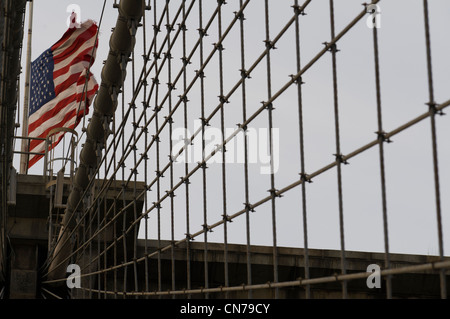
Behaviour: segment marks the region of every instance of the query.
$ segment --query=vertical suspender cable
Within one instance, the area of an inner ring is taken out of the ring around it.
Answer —
[[[305,169],[304,132],[304,116],[303,111],[302,88],[302,81],[301,76],[297,81],[298,108],[299,118],[299,132],[300,154],[300,160],[301,172],[300,174],[302,182],[301,188],[302,196],[302,206],[303,228],[304,254],[304,275],[305,279],[310,279],[309,262],[308,231],[307,222],[306,188],[306,183],[308,179]],[[299,15],[303,13],[298,4],[298,0],[295,0],[294,9],[296,15],[295,26],[296,48],[296,52],[297,72],[301,71],[301,59],[300,36],[300,32]],[[308,300],[311,297],[310,292],[310,285],[305,285],[305,295]]]
[[[343,200],[342,177],[342,164],[345,163],[342,159],[340,144],[340,134],[339,115],[338,94],[337,71],[337,65],[336,58],[337,48],[335,42],[330,49],[332,56],[333,89],[334,97],[335,132],[336,147],[337,175],[338,190],[339,210],[340,239],[341,251],[341,270],[342,274],[346,275],[346,266],[344,230],[344,217]],[[334,5],[334,1],[330,0],[330,15],[331,37],[333,40],[335,37],[335,24]],[[342,283],[342,296],[345,300],[347,297],[347,283],[344,279]]]
[[[377,112],[378,132],[380,168],[380,172],[382,203],[383,227],[385,251],[385,268],[390,269],[390,264],[389,240],[388,225],[387,202],[385,164],[384,143],[387,141],[383,129],[382,107],[381,102],[380,66],[379,63],[378,34],[377,26],[373,26],[373,33],[374,56],[375,72],[376,94]],[[392,299],[392,283],[391,276],[388,275],[386,279],[386,290],[388,299]]]
[[[431,124],[432,146],[434,177],[435,188],[436,210],[438,234],[439,256],[442,261],[444,257],[443,237],[442,220],[441,206],[439,173],[438,154],[437,137],[435,116],[437,112],[436,108],[437,106],[434,96],[433,74],[432,67],[431,44],[430,30],[429,21],[428,0],[424,0],[424,12],[425,34],[426,46],[427,66],[428,78],[429,100],[428,104],[429,108]],[[441,298],[446,300],[447,296],[446,285],[445,269],[440,269],[440,278]]]

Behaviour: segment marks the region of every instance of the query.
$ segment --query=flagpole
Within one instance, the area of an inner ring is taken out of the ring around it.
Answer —
[[[31,55],[32,24],[33,20],[33,0],[29,1],[29,18],[28,27],[27,50],[26,65],[24,98],[23,109],[22,133],[22,137],[28,137],[28,123],[29,103],[30,81]],[[21,148],[20,171],[19,169],[20,174],[26,174],[27,172],[29,155],[25,153],[29,151],[29,139],[22,139],[21,144]]]

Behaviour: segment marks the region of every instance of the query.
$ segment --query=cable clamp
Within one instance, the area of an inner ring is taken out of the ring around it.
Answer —
[[[378,138],[379,141],[381,142],[392,143],[392,141],[387,137],[387,133],[383,131],[378,131],[374,133],[377,134]]]
[[[442,116],[446,114],[442,111],[444,110],[437,110],[437,108],[438,104],[434,102],[429,102],[425,104],[428,105],[430,114],[435,114],[440,115]]]
[[[308,174],[304,173],[299,173],[300,177],[300,179],[303,183],[307,182],[310,183],[314,182],[311,180],[311,178]]]
[[[299,15],[308,15],[304,12],[304,8],[298,5],[293,5],[292,8],[294,9],[294,13],[298,16]]]
[[[336,53],[340,51],[337,47],[336,43],[332,43],[324,42],[323,44],[329,48],[327,50],[331,52]]]
[[[345,165],[347,165],[350,163],[346,160],[345,160],[343,155],[341,154],[332,154],[336,157],[336,161]]]
[[[267,49],[268,48],[269,50],[272,49],[274,50],[278,48],[274,46],[276,45],[270,40],[265,40],[263,41],[265,44]]]
[[[298,76],[296,75],[293,74],[289,75],[295,84],[299,84],[301,85],[305,84],[305,81],[304,83],[301,76],[296,77]]]

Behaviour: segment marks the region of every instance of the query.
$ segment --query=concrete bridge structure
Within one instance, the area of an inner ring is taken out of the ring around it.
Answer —
[[[98,298],[97,289],[113,291],[114,283],[113,271],[107,273],[107,287],[105,287],[102,273],[100,283],[96,275],[82,279],[82,289],[69,289],[65,281],[51,285],[42,284],[42,269],[48,254],[50,193],[42,176],[18,174],[16,178],[17,183],[16,187],[15,204],[8,207],[8,219],[9,241],[7,278],[3,284],[5,298],[42,298],[42,288],[47,288],[58,292],[60,296],[76,298]],[[150,257],[147,270],[150,292],[169,291],[172,286],[172,274],[176,276],[176,290],[186,289],[186,244],[175,247],[173,257],[169,249],[159,255],[161,274],[158,276],[158,256]],[[439,298],[439,273],[432,269],[423,271],[419,270],[393,276],[393,298]],[[236,291],[209,293],[210,298],[248,298],[249,291],[245,289],[247,256],[246,245],[228,244],[228,263],[230,286],[243,286],[242,291]],[[278,247],[280,281],[292,281],[304,278],[304,250],[300,248]],[[340,251],[310,249],[310,278],[329,278],[340,273]],[[251,246],[252,283],[256,285],[271,282],[273,274],[273,248],[266,246]],[[224,243],[208,243],[208,267],[209,281],[212,287],[219,287],[224,285]],[[348,273],[365,273],[370,264],[376,264],[383,268],[385,254],[368,252],[347,251]],[[204,282],[205,255],[203,242],[191,242],[190,253],[192,287],[202,287]],[[348,297],[360,299],[386,298],[385,279],[381,278],[381,288],[368,288],[365,278],[348,281]],[[392,269],[432,263],[440,260],[438,256],[391,254]],[[326,298],[341,299],[341,281],[331,281],[311,285],[311,297],[319,299]],[[170,246],[170,242],[138,239],[138,256],[144,255],[145,248],[149,254],[158,252],[158,247]],[[305,298],[304,285],[280,288],[279,298]],[[264,288],[252,290],[253,298],[274,298],[274,288]],[[122,298],[124,272],[119,271],[116,285],[117,295],[107,295],[108,298]],[[145,283],[145,268],[143,262],[138,267],[139,283]],[[84,262],[88,265],[89,258],[80,261],[80,269],[98,270],[96,265],[85,268]],[[171,294],[159,295],[140,296],[139,298],[172,298]],[[130,268],[127,272],[127,281],[132,285],[133,275]],[[92,259],[97,255],[97,242],[93,242]],[[203,298],[203,293],[191,293],[191,298]],[[113,265],[112,254],[108,254],[107,265]],[[131,240],[128,255],[133,253]],[[68,187],[63,194],[65,199],[68,195]],[[175,295],[176,298],[184,298],[188,295]],[[157,288],[160,277],[161,289]],[[113,238],[107,238],[106,242],[111,242]],[[132,194],[126,194],[129,200]],[[171,273],[173,263],[175,271]],[[110,191],[112,197],[115,191]]]

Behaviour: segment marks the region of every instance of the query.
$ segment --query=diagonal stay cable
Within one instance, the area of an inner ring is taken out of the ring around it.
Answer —
[[[136,145],[132,143],[131,138],[128,144],[127,143],[128,146],[127,151],[122,157],[119,161],[118,165],[116,166],[118,167],[113,174],[114,177],[116,175],[118,170],[128,156]],[[121,124],[119,128],[119,131],[123,130],[125,126],[125,121],[128,117],[130,112],[130,108],[124,117],[124,119]],[[102,188],[100,192],[101,193],[106,190],[109,185],[112,181],[110,179]],[[217,49],[217,47],[215,47],[213,51],[210,55],[208,60],[202,68],[206,67],[207,62],[209,62]],[[130,181],[132,176],[132,173],[125,183],[126,186]],[[155,140],[155,138],[154,138],[151,143],[147,149],[147,152],[142,155],[145,155],[148,151],[148,150],[151,146]],[[198,74],[190,86],[188,90],[192,88],[193,84],[198,77]],[[249,0],[248,0],[241,10],[242,12],[245,7],[248,4]],[[231,29],[232,25],[229,25],[231,26],[227,29],[227,34]],[[137,139],[141,138],[142,132],[138,135]],[[167,123],[168,121],[167,118],[163,125],[164,127]],[[112,145],[111,143],[107,151],[111,150]],[[100,163],[101,164],[105,159],[106,153]],[[138,166],[142,160],[142,157],[137,164]],[[193,55],[194,51],[190,53],[190,57]],[[118,197],[123,193],[121,192],[116,196]],[[226,37],[225,33],[221,41]],[[212,22],[212,19],[208,24],[209,26]],[[236,19],[234,19],[232,24],[235,24],[234,23]],[[181,99],[180,102],[177,106],[181,105]],[[197,45],[193,48],[196,49],[198,45]],[[178,77],[176,78],[180,78],[181,72]],[[154,117],[154,115],[151,119],[151,121]],[[158,133],[155,137],[160,134]],[[174,114],[175,110],[175,108],[173,112]],[[92,181],[91,182],[89,185],[91,185]],[[164,103],[163,101],[161,104]],[[147,125],[149,124],[148,122]],[[119,142],[118,140],[117,143]]]
[[[278,36],[275,39],[272,43],[275,44],[292,24],[295,19],[296,18],[292,18],[289,23],[285,26]],[[261,56],[260,56],[247,73],[249,75],[251,72],[263,58],[268,51],[267,48]],[[219,111],[221,106],[224,106],[222,101],[221,105],[214,110],[207,120],[208,121]],[[239,86],[238,83],[233,89],[227,96],[227,97],[231,96],[234,92]],[[146,191],[145,190],[135,198],[137,199],[141,198],[144,195]],[[156,141],[160,133],[159,131],[154,137],[152,143]],[[161,173],[162,175],[170,166],[170,162]],[[123,208],[122,207],[122,212],[133,204],[131,203]],[[173,160],[174,159],[182,154],[182,150],[175,156],[173,156]],[[157,180],[156,178],[152,183],[147,186],[149,189]],[[309,0],[305,2],[304,7],[311,2]],[[183,183],[187,180],[183,178],[182,183]],[[237,12],[237,17],[241,16]],[[138,222],[142,217],[142,216],[137,220]],[[150,144],[148,148],[152,147]],[[130,150],[133,149],[133,145]],[[109,225],[107,225],[103,228],[105,228]],[[214,152],[211,156],[215,154]],[[135,225],[136,223],[132,224]]]
[[[365,11],[362,11],[361,14],[356,17],[341,33],[336,36],[336,38],[331,41],[322,51],[296,75],[292,77],[291,81],[288,82],[284,87],[274,94],[274,96],[267,102],[256,112],[247,120],[248,121],[241,126],[244,127],[250,122],[261,112],[265,109],[268,103],[271,103],[278,97],[292,84],[305,72],[337,41],[360,20],[365,13]],[[238,133],[241,132],[238,130],[228,138],[223,144],[226,144],[230,140]],[[196,170],[198,169],[198,165],[197,168],[182,180],[181,183],[187,178]],[[138,223],[142,217],[142,216],[132,224],[134,225],[137,221]],[[174,188],[175,189],[179,187],[180,183]],[[100,230],[101,231],[106,228],[107,225]],[[161,199],[163,200],[168,196],[165,196]],[[292,22],[295,21],[295,16],[292,20]],[[167,193],[173,193],[173,189],[172,191]],[[145,215],[149,213],[149,211],[144,214]],[[308,0],[306,4],[310,2]],[[373,2],[378,2],[377,0]],[[153,208],[149,209],[152,210]]]
[[[93,174],[95,175],[99,169],[101,165],[106,159],[107,155],[112,148],[114,148],[115,149],[120,141],[120,137],[119,140],[117,140],[116,144],[113,143],[109,145],[105,153],[105,154],[101,160],[99,165],[97,168],[96,172]],[[143,69],[140,76],[140,80],[139,84],[141,84],[141,85],[136,88],[133,98],[134,99],[137,97],[139,92],[142,87],[142,81],[141,80],[144,75],[145,71],[144,73],[145,68],[143,67]],[[126,119],[127,119],[129,115],[130,109],[129,109],[124,117],[124,119],[118,129],[119,132],[124,129],[126,123]],[[93,182],[93,180],[91,180],[88,185],[87,190],[81,195],[83,199],[86,195],[87,191],[92,186]],[[149,49],[149,54],[148,52],[147,57],[149,56],[151,51],[153,47],[154,42],[153,42]],[[143,59],[145,60],[144,65],[145,66],[147,64],[148,60],[149,59]],[[178,16],[179,15],[176,16],[174,22],[174,24],[176,20]],[[171,0],[169,0],[166,5],[167,8],[168,4],[168,3]],[[153,63],[150,69],[155,65]],[[75,229],[78,228],[78,224],[77,224]],[[147,77],[149,73],[146,74],[145,77]],[[160,24],[162,24],[162,20],[161,19]],[[78,203],[77,207],[78,207],[80,203]],[[53,258],[55,257],[57,256],[53,256]],[[48,267],[48,263],[46,267]],[[122,134],[118,135],[121,136]],[[106,188],[102,189],[105,190]]]
[[[126,122],[130,114],[131,108],[129,108],[124,116],[122,121],[117,131],[119,136],[115,143],[110,144],[98,167],[100,167],[104,161],[106,161],[107,156],[109,152],[112,148],[116,148],[122,138],[122,133],[125,128]],[[126,142],[128,152],[126,156],[122,156],[117,167],[118,167],[111,176],[116,176],[117,172],[128,156],[133,150],[135,146],[136,142],[132,143],[132,136],[127,144]],[[100,191],[99,195],[107,190],[111,183],[111,178],[106,183],[104,179],[104,181]],[[137,95],[137,93],[141,88],[143,86],[138,86],[136,89],[135,94],[133,98],[133,101]],[[145,130],[142,130],[136,138],[136,140],[140,139],[140,138]],[[105,173],[106,176],[111,166],[112,162],[111,161]],[[142,114],[140,118],[136,125],[138,126],[143,116]],[[130,182],[131,177],[126,181],[125,186]],[[148,76],[149,72],[145,75],[145,79]],[[153,63],[151,67],[152,68],[154,67],[155,63]],[[117,199],[121,194],[120,192],[117,196]],[[133,105],[134,102],[131,102],[130,105]],[[195,2],[193,0],[192,4]],[[87,187],[89,188],[91,184]],[[97,195],[96,199],[99,197]],[[175,24],[176,18],[174,22]],[[148,126],[148,122],[146,126]]]
[[[115,142],[109,145],[105,154],[100,161],[95,173],[96,175],[101,165],[106,159],[108,153],[111,149],[119,143],[120,139]],[[123,120],[118,129],[119,133],[124,130],[127,119],[130,113],[130,109],[129,108],[124,116]],[[136,91],[133,97],[133,102],[137,98],[138,92],[142,87],[142,82],[141,80],[143,72],[141,72],[141,76],[139,82],[140,85],[137,86]],[[122,158],[113,175],[115,176],[120,166],[131,151],[130,148],[126,156],[122,156]],[[100,194],[106,190],[109,186],[111,182],[111,178],[107,183],[107,184],[102,187]],[[188,15],[187,14],[190,10],[195,2],[196,0],[192,1],[187,13],[183,20],[186,21]],[[70,234],[72,234],[75,232],[79,225],[77,224]],[[94,180],[91,180],[87,188],[88,190],[92,185]],[[85,191],[82,196],[83,199],[86,195],[86,191]],[[150,73],[150,69],[145,76],[146,78]],[[150,47],[148,56],[153,48]],[[130,179],[129,177],[125,185],[127,185]],[[81,201],[77,204],[77,208],[80,205]],[[121,192],[116,196],[119,197],[122,192]],[[85,212],[83,219],[87,214]],[[191,55],[195,54],[192,51]],[[209,24],[213,23],[211,20]],[[138,137],[139,138],[142,132],[141,132]],[[163,47],[164,43],[160,46]],[[153,62],[152,67],[155,65]],[[129,146],[131,143],[126,144]],[[120,137],[122,134],[119,134]],[[53,256],[54,259],[56,256]]]
[[[315,278],[305,279],[301,279],[290,281],[276,282],[270,282],[261,284],[243,285],[228,287],[202,288],[192,289],[172,290],[148,292],[132,291],[134,292],[126,292],[126,296],[157,296],[178,295],[195,294],[212,293],[233,292],[238,292],[251,290],[281,288],[319,284],[346,281],[352,280],[365,279],[369,277],[371,273],[369,272],[358,272],[350,274],[326,276]],[[450,261],[448,260],[415,265],[410,265],[397,268],[385,269],[381,270],[379,274],[386,277],[396,275],[415,272],[420,272],[434,270],[444,270],[450,268]],[[101,291],[102,293],[109,294],[116,294],[116,291]],[[79,289],[87,290],[88,288],[82,287]]]
[[[172,117],[175,112],[177,107],[181,104],[181,99],[173,110],[166,118],[166,122],[162,125],[159,131],[154,136],[153,140],[149,143],[147,148],[141,159],[145,159],[145,155],[159,136],[167,122],[170,122],[170,118]],[[245,72],[246,76],[250,76],[251,72],[256,68],[266,55],[269,49],[266,49],[258,58],[252,66]],[[288,29],[291,24],[296,20],[294,16],[282,30],[278,35],[272,42],[273,44],[277,43],[282,36]],[[229,99],[234,92],[239,88],[242,83],[242,79],[240,79],[228,94],[224,97],[224,101],[225,100]],[[224,102],[221,102],[214,110],[205,121],[207,124],[213,117],[223,106]],[[127,152],[127,154],[122,156],[120,163],[124,163],[124,160],[136,145],[131,142],[127,144],[130,146]],[[172,156],[171,162],[175,161],[177,157],[181,155],[187,146],[185,144],[178,152]],[[197,135],[201,133],[201,128],[200,128],[191,136],[190,141],[193,141]],[[312,0],[307,0],[302,8],[305,8]],[[160,172],[164,173],[168,168],[170,163]],[[235,15],[239,16],[243,12],[243,8]],[[150,187],[156,182],[156,179],[147,186]],[[126,183],[126,184],[131,180],[132,174],[129,178]],[[211,54],[210,57],[212,57],[213,53],[216,49],[216,47]],[[194,82],[200,75],[195,77]],[[205,68],[207,63],[205,63],[203,69]],[[201,74],[202,71],[196,72]],[[191,83],[191,87],[192,87],[194,83]],[[219,42],[223,42],[223,39]],[[184,96],[187,94],[185,92]],[[138,164],[140,164],[140,160]]]
[[[385,134],[387,140],[399,134],[409,128],[430,117],[431,112],[426,112],[409,121],[389,132]],[[379,144],[379,140],[378,138],[345,155],[341,157],[347,161]],[[333,168],[338,164],[335,160],[333,162],[323,167],[312,173],[307,175],[309,181],[317,177]],[[301,178],[276,191],[276,196],[280,196],[305,182],[306,181]],[[131,265],[135,261],[130,261],[116,266],[85,274],[82,274],[81,277],[93,275]],[[202,235],[205,231],[209,231],[221,225],[226,221],[221,220],[210,226],[207,230],[203,229],[191,235],[191,239]],[[273,195],[269,195],[250,205],[250,209],[254,209],[271,200]],[[155,252],[151,253],[138,259],[137,262],[141,262],[146,258],[152,257],[159,253],[166,251],[172,248],[171,244]],[[441,111],[450,106],[450,99],[443,103],[436,105],[436,110]],[[244,208],[231,215],[227,221],[234,219],[246,213],[246,209]],[[175,245],[179,245],[186,242],[187,238],[184,238],[173,244]],[[47,281],[43,283],[53,283],[67,280],[65,279]]]
[[[385,137],[388,138],[393,136],[414,125],[426,118],[430,116],[430,112],[428,112],[403,125],[389,133],[386,134]],[[357,155],[374,146],[379,144],[379,139],[378,139],[360,148],[346,156],[342,157],[347,160]],[[337,164],[334,162],[313,174],[308,176],[311,178],[320,174],[330,169]],[[301,181],[298,181],[281,190],[278,194],[280,194],[302,183]],[[450,104],[450,100],[436,107],[436,111],[441,111]],[[252,206],[255,207],[259,205],[263,202],[271,198],[272,197],[268,197]],[[246,211],[238,212],[236,216]],[[197,234],[204,233],[202,231]],[[218,223],[221,224],[222,222]]]

